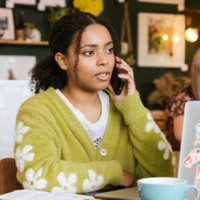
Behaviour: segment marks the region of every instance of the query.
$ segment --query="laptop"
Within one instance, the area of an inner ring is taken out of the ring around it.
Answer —
[[[140,197],[138,192],[138,188],[136,187],[130,187],[132,188],[128,188],[117,190],[107,192],[97,193],[93,196],[96,198],[102,198],[112,200],[110,199],[117,200],[140,200]]]
[[[200,101],[191,101],[186,103],[185,107],[183,125],[182,139],[181,144],[180,155],[178,171],[178,178],[183,178],[187,180],[189,184],[193,184],[196,186],[200,189]]]

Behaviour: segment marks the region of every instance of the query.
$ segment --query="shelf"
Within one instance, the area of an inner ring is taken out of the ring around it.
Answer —
[[[48,42],[47,41],[33,42],[20,41],[14,40],[0,40],[0,44],[4,44],[15,45],[26,45],[41,46],[47,46],[48,44]]]

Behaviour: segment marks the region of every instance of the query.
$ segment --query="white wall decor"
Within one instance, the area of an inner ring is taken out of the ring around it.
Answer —
[[[185,16],[183,15],[170,14],[148,13],[139,13],[138,18],[138,57],[137,61],[139,66],[150,67],[169,67],[178,68],[182,67],[185,63],[185,39],[184,35],[185,29]]]
[[[6,55],[4,56],[0,55],[0,80],[16,79],[19,80],[29,80],[28,73],[33,66],[35,65],[36,61],[36,57],[34,56],[18,56]]]
[[[44,11],[46,8],[46,7],[50,6],[51,7],[55,7],[57,6],[62,7],[66,7],[66,1],[64,0],[50,0],[52,1],[48,0],[40,0],[37,6],[38,6],[38,10]]]
[[[28,98],[33,95],[29,87],[28,72],[33,66],[36,62],[36,56],[12,56],[0,56],[0,125],[0,159],[8,157],[13,157],[13,146],[14,140],[15,122],[18,109],[22,102]],[[7,80],[9,76],[13,76],[16,80]],[[12,74],[9,74],[10,69],[12,72]]]
[[[7,0],[6,3],[6,7],[9,8],[14,8],[15,3],[16,4],[31,5],[36,5],[36,0]]]
[[[14,132],[15,132],[15,124],[17,112],[22,102],[28,98],[33,95],[30,90],[29,86],[28,85],[29,81],[14,81],[6,80],[4,81],[0,80],[0,120],[1,124],[0,129],[0,159],[8,157],[13,157]]]

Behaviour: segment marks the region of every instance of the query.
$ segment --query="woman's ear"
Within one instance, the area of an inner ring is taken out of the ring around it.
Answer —
[[[59,65],[61,69],[66,70],[68,69],[66,57],[61,53],[59,52],[55,54],[55,59],[58,64]]]

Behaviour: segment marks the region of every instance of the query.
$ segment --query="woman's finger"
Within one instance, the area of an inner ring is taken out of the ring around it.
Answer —
[[[116,65],[119,69],[123,69],[127,74],[131,75],[132,78],[133,76],[133,70],[126,62],[118,57],[116,58],[119,58],[115,60],[119,60],[120,59],[121,61],[122,62],[118,62]]]
[[[116,61],[129,66],[129,64],[127,63],[121,58],[117,56],[115,57],[116,59]]]

